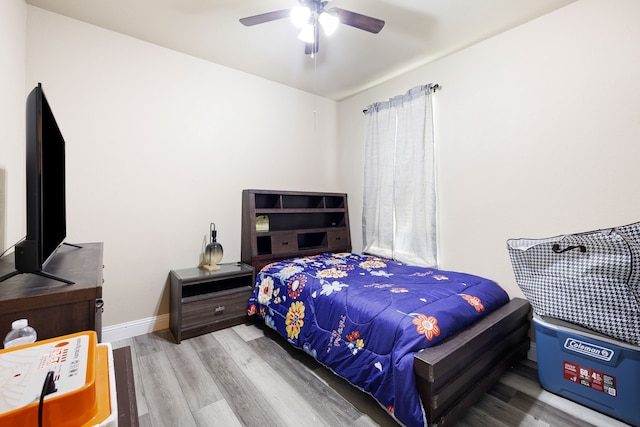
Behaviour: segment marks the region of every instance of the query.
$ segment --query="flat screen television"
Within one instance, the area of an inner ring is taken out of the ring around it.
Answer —
[[[15,272],[3,277],[0,281],[21,273],[31,273],[68,283],[73,282],[48,273],[44,270],[47,264],[66,237],[66,202],[65,179],[65,142],[42,88],[40,82],[28,95],[26,103],[26,238],[15,246]]]

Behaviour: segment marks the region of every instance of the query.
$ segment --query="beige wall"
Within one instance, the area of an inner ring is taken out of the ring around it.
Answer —
[[[440,266],[445,269],[466,271],[496,279],[514,296],[522,295],[515,284],[505,242],[513,237],[543,237],[625,224],[640,220],[640,199],[637,195],[640,177],[640,27],[637,23],[640,7],[638,0],[581,0],[557,11],[445,58],[427,65],[339,103],[339,134],[341,153],[340,179],[349,195],[354,249],[361,250],[361,211],[362,163],[365,119],[362,110],[369,104],[404,92],[414,86],[431,82],[438,83],[443,87],[434,97],[438,168]]]
[[[245,188],[289,189],[338,191],[335,171],[336,103],[278,84],[33,7],[28,7],[27,42],[27,90],[41,82],[67,143],[67,221],[69,242],[103,241],[105,245],[104,326],[108,326],[169,313],[167,285],[169,270],[196,266],[212,220],[217,225],[218,241],[225,247],[224,263],[240,260],[241,190]],[[314,107],[318,111],[314,125]]]
[[[24,0],[5,0],[0,2],[0,194],[0,253],[24,236],[25,218],[25,188],[24,143],[18,145],[17,141],[24,141],[25,136],[24,111],[25,55],[26,9]]]

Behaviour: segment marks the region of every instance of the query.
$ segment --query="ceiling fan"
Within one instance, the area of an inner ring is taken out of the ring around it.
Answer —
[[[295,25],[302,29],[298,37],[305,42],[305,54],[313,55],[318,52],[319,44],[319,27],[323,28],[325,34],[330,35],[340,23],[376,34],[384,27],[385,21],[340,8],[335,7],[325,10],[328,0],[298,0],[299,6],[289,9],[274,11],[239,19],[244,26],[251,26],[289,17],[293,20]]]

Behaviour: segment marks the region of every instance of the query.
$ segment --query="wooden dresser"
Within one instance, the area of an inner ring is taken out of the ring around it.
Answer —
[[[103,243],[82,243],[76,247],[63,244],[53,256],[45,268],[46,272],[74,282],[69,284],[29,273],[19,274],[0,283],[0,333],[6,334],[11,328],[11,323],[15,320],[22,318],[28,319],[29,323],[37,332],[38,340],[42,340],[68,334],[89,330],[95,330],[101,342],[102,316],[103,305],[102,296],[103,274]],[[13,254],[0,259],[0,276],[10,273],[14,270]]]

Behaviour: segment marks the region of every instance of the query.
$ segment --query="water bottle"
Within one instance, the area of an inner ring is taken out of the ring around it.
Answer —
[[[28,319],[19,319],[12,322],[12,329],[6,336],[4,340],[4,348],[6,349],[17,346],[31,343],[35,342],[37,338],[37,334],[34,328],[28,325]]]

